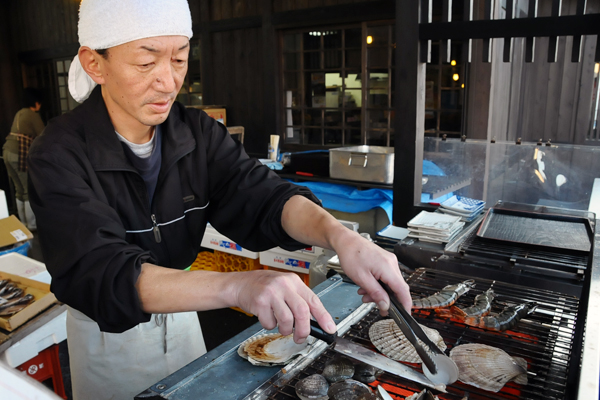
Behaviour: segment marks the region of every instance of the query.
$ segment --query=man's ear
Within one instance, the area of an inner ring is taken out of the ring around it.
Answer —
[[[93,81],[100,85],[106,83],[102,72],[101,63],[104,60],[100,60],[102,56],[88,47],[84,46],[79,49],[78,56],[82,67],[90,77]]]

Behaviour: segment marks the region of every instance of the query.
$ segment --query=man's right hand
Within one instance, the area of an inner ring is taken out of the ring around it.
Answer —
[[[301,344],[310,333],[310,318],[312,314],[323,329],[329,333],[335,333],[336,326],[331,316],[326,310],[317,295],[303,283],[297,274],[263,270],[235,273],[232,277],[232,282],[235,286],[234,291],[237,306],[257,316],[262,326],[266,329],[273,329],[278,326],[280,334],[287,335],[294,333],[294,341]]]

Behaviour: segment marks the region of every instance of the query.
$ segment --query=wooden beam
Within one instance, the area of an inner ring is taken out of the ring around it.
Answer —
[[[582,35],[574,35],[573,37],[572,50],[571,61],[577,63],[581,61],[581,57]],[[576,15],[580,16],[585,14],[587,2],[586,0],[577,0]]]
[[[277,99],[280,87],[278,76],[279,69],[278,56],[278,47],[276,37],[276,31],[272,23],[273,13],[272,0],[262,0],[262,44],[263,66],[262,70],[263,76],[263,82],[273,82],[274,83],[265,85],[263,93],[263,130],[252,138],[259,141],[264,147],[264,154],[266,154],[270,135],[281,134],[277,130],[278,123],[280,118],[279,107],[280,105]]]
[[[421,16],[420,23],[426,24],[432,22],[432,0],[421,0]],[[423,63],[431,63],[431,40],[422,40],[420,44],[420,61]]]
[[[18,55],[19,61],[27,64],[57,58],[73,57],[77,54],[79,47],[79,43],[72,43],[66,45],[36,50],[21,52]]]
[[[201,62],[200,66],[201,70],[202,94],[202,100],[204,105],[210,104],[214,104],[214,87],[213,80],[212,57],[212,36],[209,28],[209,24],[211,16],[210,3],[209,1],[203,1],[199,3],[201,8],[200,14],[201,22],[199,26],[193,30],[200,33],[200,42]]]
[[[394,127],[395,159],[394,174],[393,223],[398,226],[404,226],[415,214],[415,204],[420,204],[423,154],[425,93],[425,64],[419,62],[420,55],[419,44],[419,10],[421,2],[414,1],[396,0],[396,44],[395,91],[396,95]]]
[[[256,28],[260,28],[262,24],[262,16],[250,16],[248,17],[244,17],[227,19],[223,19],[215,21],[207,21],[207,30],[212,33],[213,32],[219,32],[233,30],[247,29]],[[194,24],[194,31],[203,29],[203,23],[199,24]],[[209,3],[207,2],[202,2],[204,7],[204,3]]]
[[[482,63],[491,63],[492,49],[492,42],[490,38],[483,38],[482,49]],[[489,22],[493,21],[494,4],[494,0],[485,0],[484,7],[484,13],[482,21]],[[471,24],[475,21],[469,21],[469,24]],[[469,39],[468,37],[463,40]],[[420,34],[424,34],[421,31]]]
[[[463,0],[463,21],[473,21],[473,0]],[[467,63],[471,63],[472,53],[472,39],[468,39],[463,42],[463,62]]]
[[[284,28],[290,28],[324,24],[329,25],[356,22],[362,22],[374,20],[387,20],[392,19],[396,6],[395,0],[380,0],[374,1],[355,3],[350,6],[346,4],[331,6],[296,10],[277,13],[273,13],[272,20],[273,26],[279,29]]]
[[[558,49],[558,35],[549,35],[548,52],[548,62],[553,63],[557,61]],[[560,17],[561,14],[562,0],[552,0],[552,9],[551,16],[556,18]]]
[[[419,40],[435,40],[450,39],[455,40],[500,38],[507,37],[523,37],[534,36],[539,37],[585,35],[597,35],[600,24],[600,14],[588,14],[583,16],[541,17],[532,19],[526,18],[521,18],[510,20],[493,20],[459,21],[443,23],[420,24],[419,29]]]
[[[451,39],[445,39],[440,41],[440,45],[439,48],[440,54],[439,56],[442,62],[450,63],[451,59]],[[443,0],[442,22],[452,22],[452,0]]]
[[[511,62],[512,58],[513,37],[506,37],[504,38],[503,59],[504,62]],[[506,16],[505,20],[511,20],[514,18],[515,10],[515,0],[506,0]]]
[[[525,62],[530,63],[534,61],[535,47],[535,36],[527,36],[525,43]],[[530,19],[537,18],[538,0],[529,0],[528,15],[526,16]]]

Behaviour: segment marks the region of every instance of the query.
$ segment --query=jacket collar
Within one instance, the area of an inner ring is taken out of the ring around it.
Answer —
[[[135,170],[127,158],[116,134],[101,93],[101,88],[99,84],[93,91],[88,99],[81,105],[84,128],[84,134],[87,146],[89,160],[95,170]],[[180,117],[180,109],[175,103],[171,109],[168,117],[161,127],[163,139],[162,146],[162,165],[166,166],[183,155],[195,148],[196,144],[191,130]]]

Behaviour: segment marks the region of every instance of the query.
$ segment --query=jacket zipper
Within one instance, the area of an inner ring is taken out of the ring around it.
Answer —
[[[152,229],[156,243],[161,243],[162,239],[161,233],[154,213],[152,213],[151,216],[153,227]],[[177,164],[178,161],[191,152],[191,150],[189,150],[175,158],[167,167],[164,171],[164,176],[166,176],[172,167]],[[159,188],[162,184],[164,180],[164,177],[161,181],[157,182],[157,185],[155,189],[155,194]],[[150,205],[151,211],[154,207],[154,201],[155,197]]]
[[[155,214],[152,214],[151,216],[153,227],[153,231],[155,239],[156,242],[159,243],[161,242],[161,235],[159,227],[156,220]]]

